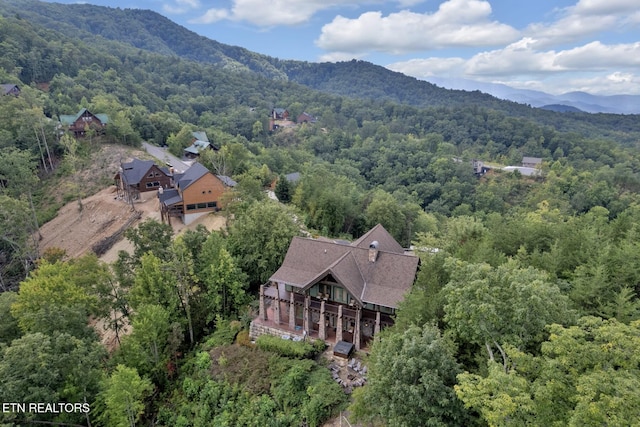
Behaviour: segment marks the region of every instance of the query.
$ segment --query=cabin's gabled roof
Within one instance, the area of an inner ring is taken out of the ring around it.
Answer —
[[[270,281],[287,284],[305,290],[329,275],[348,290],[351,295],[362,304],[372,304],[395,308],[413,284],[420,259],[411,254],[405,254],[404,250],[388,233],[381,225],[378,225],[350,245],[332,241],[298,237],[293,238],[281,267],[271,276]],[[372,249],[375,253],[375,261],[370,260],[370,245],[377,241],[377,248]]]
[[[231,177],[224,175],[216,175],[218,179],[220,179],[226,187],[234,187],[238,185],[236,181],[234,181]]]
[[[134,185],[140,183],[141,181],[154,164],[153,160],[141,160],[134,158],[131,162],[122,164],[122,175],[125,182],[129,185]]]
[[[177,187],[182,191],[186,190],[189,186],[201,178],[208,173],[210,173],[206,167],[199,163],[195,161],[184,173],[180,174],[174,174],[174,180]]]
[[[14,84],[0,84],[0,86],[3,95],[9,94],[14,88],[18,91],[20,91],[20,89],[18,85]]]
[[[101,123],[106,124],[108,123],[108,115],[104,114],[94,114],[89,111],[85,108],[82,108],[77,114],[73,115],[60,115],[60,122],[65,125],[70,125],[74,123],[81,117],[86,113],[88,113],[94,116],[99,119]]]

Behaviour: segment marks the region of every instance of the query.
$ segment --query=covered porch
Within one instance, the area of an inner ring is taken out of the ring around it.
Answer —
[[[393,324],[393,318],[387,314],[362,308],[357,303],[349,305],[340,304],[294,291],[287,291],[283,284],[272,283],[260,286],[260,303],[259,316],[253,321],[258,324],[279,330],[285,335],[303,339],[307,337],[314,339],[322,339],[330,345],[334,345],[340,341],[345,341],[353,344],[356,350],[367,349],[375,336],[383,328]]]

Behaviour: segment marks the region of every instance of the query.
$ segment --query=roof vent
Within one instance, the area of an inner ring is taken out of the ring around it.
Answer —
[[[379,245],[379,242],[377,241],[372,241],[369,246],[370,249],[377,249]]]

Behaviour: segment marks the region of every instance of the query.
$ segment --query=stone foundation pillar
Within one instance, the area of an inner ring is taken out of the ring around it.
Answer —
[[[353,340],[354,340],[353,344],[354,344],[356,351],[360,350],[361,332],[361,311],[359,305],[356,309],[356,318],[354,332]]]
[[[326,339],[326,329],[325,308],[325,303],[324,299],[321,303],[320,313],[319,320],[319,339],[324,340]]]
[[[276,324],[281,324],[280,301],[281,303],[280,298],[279,291],[278,289],[274,303],[274,320]]]
[[[307,296],[305,296],[304,308],[303,329],[306,336],[309,336],[310,328],[310,314],[311,316],[310,309],[310,298],[307,294]]]
[[[295,314],[295,297],[293,292],[290,292],[289,314],[289,327],[293,330],[295,330],[295,321],[296,323]]]
[[[342,305],[338,305],[338,310],[336,326],[336,342],[342,341],[343,339],[343,307]]]
[[[262,320],[267,320],[267,316],[265,304],[264,285],[260,285],[259,298],[259,318]]]
[[[376,313],[376,317],[374,331],[374,336],[377,336],[380,332],[381,314],[378,310]]]

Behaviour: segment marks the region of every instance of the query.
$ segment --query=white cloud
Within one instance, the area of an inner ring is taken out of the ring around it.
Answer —
[[[596,41],[567,50],[557,51],[552,50],[544,51],[535,50],[538,46],[537,41],[529,38],[525,38],[502,49],[479,53],[468,60],[465,64],[465,74],[472,75],[502,76],[517,73],[531,75],[575,71],[598,71],[613,70],[617,68],[635,68],[640,67],[640,43],[606,45]]]
[[[579,0],[575,6],[568,8],[570,12],[579,15],[593,15],[626,14],[637,11],[638,9],[638,4],[636,0]]]
[[[424,78],[432,76],[441,76],[445,75],[449,77],[459,76],[462,71],[462,66],[465,64],[466,60],[462,58],[435,58],[415,59],[393,63],[386,66],[388,69],[419,78]]]
[[[626,94],[631,95],[640,95],[640,75],[636,75],[629,73],[623,73],[616,72],[612,73],[607,73],[591,74],[587,76],[569,76],[562,78],[555,78],[553,77],[543,80],[521,81],[517,80],[504,80],[499,82],[512,87],[525,89],[540,90],[557,95],[568,92],[579,91],[590,93],[596,95]]]
[[[536,38],[541,45],[549,46],[581,40],[605,31],[616,31],[625,25],[637,23],[639,18],[635,16],[638,12],[637,0],[579,0],[576,5],[565,8],[561,11],[562,17],[552,23],[533,23],[524,31],[525,35]]]
[[[524,38],[502,49],[479,53],[468,59],[456,57],[416,59],[390,64],[386,68],[419,78],[426,78],[430,76],[438,76],[450,78],[456,77],[506,84],[513,87],[541,90],[551,93],[559,93],[577,90],[593,93],[640,93],[640,75],[634,74],[640,67],[640,42],[635,43],[607,45],[600,42],[594,42],[573,48],[559,51],[539,51],[537,41],[530,38]]]
[[[187,12],[190,10],[196,9],[200,7],[200,0],[176,0],[171,3],[163,3],[163,10],[170,14],[182,14]]]
[[[605,45],[597,41],[591,43],[558,53],[555,59],[556,63],[566,69],[573,70],[609,70],[615,67],[628,68],[636,68],[640,67],[640,42],[628,44]]]
[[[204,15],[198,18],[194,19],[190,21],[191,23],[204,24],[208,24],[213,23],[230,18],[230,12],[226,9],[217,9],[213,8],[207,10]]]
[[[361,59],[366,55],[354,55],[353,53],[343,52],[329,52],[331,53],[324,54],[319,57],[319,62],[334,62],[349,61],[353,59]]]
[[[483,46],[498,45],[510,42],[518,37],[518,31],[508,25],[490,20],[491,6],[487,1],[477,0],[449,0],[442,3],[436,12],[422,14],[404,10],[384,16],[379,12],[365,12],[356,19],[349,19],[342,16],[335,17],[333,21],[323,27],[316,44],[325,50],[358,53],[369,51],[378,51],[396,54],[413,51],[451,47]]]
[[[210,9],[202,16],[191,21],[193,23],[212,23],[222,18],[237,21],[245,21],[260,27],[269,27],[281,25],[288,26],[300,25],[310,20],[313,15],[323,10],[338,6],[356,6],[360,4],[380,3],[384,0],[300,0],[296,1],[286,0],[273,0],[269,1],[255,0],[234,0],[230,9]],[[417,4],[424,0],[398,0],[399,3]]]

